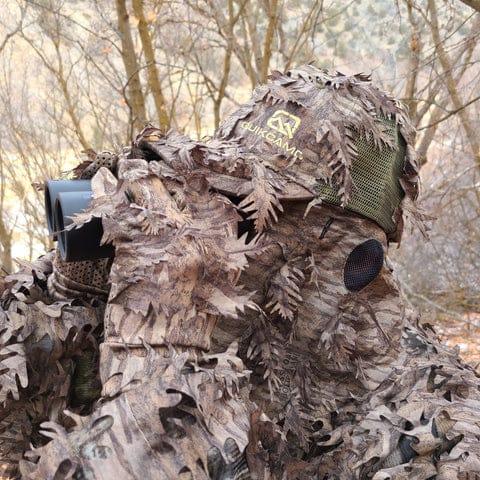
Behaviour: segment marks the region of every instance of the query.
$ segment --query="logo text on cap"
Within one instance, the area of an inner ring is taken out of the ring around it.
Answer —
[[[291,139],[301,122],[300,118],[284,110],[278,110],[267,120],[267,126],[274,130]]]

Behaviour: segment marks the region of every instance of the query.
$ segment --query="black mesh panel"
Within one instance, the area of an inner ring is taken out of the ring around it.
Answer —
[[[371,239],[355,247],[347,258],[344,268],[344,284],[349,291],[357,292],[361,290],[377,277],[382,268],[384,257],[382,244],[378,240]]]

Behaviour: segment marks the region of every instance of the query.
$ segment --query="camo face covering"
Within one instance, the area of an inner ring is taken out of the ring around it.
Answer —
[[[217,136],[223,140],[236,140],[249,154],[251,181],[240,207],[250,213],[257,231],[264,233],[269,246],[264,255],[252,262],[239,281],[259,292],[255,298],[266,316],[256,322],[251,349],[254,354],[262,349],[255,346],[262,335],[283,346],[278,359],[270,363],[282,366],[277,396],[286,398],[299,386],[294,376],[299,367],[310,369],[310,379],[322,393],[309,395],[309,401],[328,402],[328,391],[335,402],[365,388],[374,389],[390,372],[388,366],[396,356],[404,315],[403,303],[385,258],[389,241],[399,241],[402,231],[402,212],[417,195],[415,156],[411,146],[413,130],[407,117],[398,102],[371,85],[367,76],[332,76],[325,71],[308,66],[284,74],[274,73],[271,83],[256,88],[252,99],[226,120]],[[349,381],[332,387],[331,374],[350,374]],[[234,325],[227,324],[222,330],[236,329]],[[229,193],[238,194],[239,190],[224,188]]]
[[[265,335],[280,345],[278,364],[283,368],[280,396],[288,395],[297,388],[295,373],[300,366],[310,371],[310,380],[319,386],[329,377],[318,393],[319,397],[310,395],[309,402],[316,398],[321,404],[329,390],[336,401],[362,389],[374,389],[388,374],[389,368],[383,370],[383,365],[389,365],[398,353],[396,349],[401,337],[401,327],[404,317],[404,307],[395,281],[386,263],[387,240],[384,231],[373,222],[331,206],[316,207],[304,218],[307,202],[283,202],[284,215],[267,232],[269,241],[266,253],[254,260],[239,281],[259,292],[254,298],[265,313],[264,323],[255,327],[266,329]],[[351,380],[340,387],[331,383],[331,374],[349,374]]]

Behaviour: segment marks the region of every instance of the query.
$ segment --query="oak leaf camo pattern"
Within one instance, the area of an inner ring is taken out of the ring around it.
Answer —
[[[475,371],[437,341],[433,332],[421,326],[404,301],[386,256],[389,241],[399,241],[404,219],[423,220],[413,203],[417,194],[417,176],[413,138],[414,132],[400,104],[373,86],[366,76],[333,74],[310,65],[272,76],[272,82],[255,90],[253,98],[228,119],[208,144],[148,126],[118,155],[95,154],[74,172],[78,176],[93,174],[94,200],[89,211],[76,217],[76,227],[94,217],[102,218],[105,241],[114,242],[116,253],[108,278],[111,284],[107,305],[89,295],[71,298],[56,300],[54,291],[63,281],[47,284],[56,270],[53,253],[13,276],[3,297],[2,348],[9,350],[2,386],[2,426],[11,424],[1,441],[2,455],[14,469],[30,441],[34,447],[19,464],[23,478],[101,478],[326,479],[480,479],[479,379]],[[393,228],[389,229],[349,208],[358,189],[353,172],[363,164],[357,143],[360,137],[378,152],[399,150],[384,120],[392,121],[405,144],[405,162],[398,180],[403,199],[390,207]],[[97,401],[75,406],[72,395],[75,359],[97,351],[102,393]],[[376,245],[368,254],[381,259],[378,273],[357,291],[346,288],[346,261],[358,245]],[[336,186],[339,203],[326,203],[318,191],[319,182]],[[53,368],[37,372],[42,364]]]
[[[9,353],[0,357],[1,402],[0,431],[0,472],[7,478],[16,476],[17,464],[31,443],[40,445],[46,441],[39,434],[39,423],[49,420],[65,424],[65,416],[63,412],[70,400],[72,378],[75,378],[75,359],[86,350],[98,351],[98,330],[103,321],[103,304],[99,299],[89,303],[79,298],[61,301],[56,300],[48,293],[47,280],[52,276],[54,251],[30,264],[22,261],[20,270],[7,278],[6,289],[3,293],[1,303],[0,324],[2,352]],[[78,405],[79,412],[84,411],[85,405]]]

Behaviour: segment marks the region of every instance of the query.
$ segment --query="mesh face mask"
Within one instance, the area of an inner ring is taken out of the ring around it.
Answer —
[[[358,151],[358,157],[352,164],[351,173],[353,185],[351,197],[345,207],[349,210],[360,214],[375,221],[388,233],[394,231],[396,227],[394,220],[394,215],[399,206],[404,194],[398,179],[401,177],[403,171],[406,146],[393,121],[385,119],[381,121],[389,127],[388,132],[398,146],[397,151],[385,147],[381,149],[375,145],[373,139],[367,139],[357,133],[354,137],[354,143]],[[341,200],[338,194],[339,187],[325,182],[319,182],[317,189],[319,196],[327,202],[336,205],[341,205]]]

